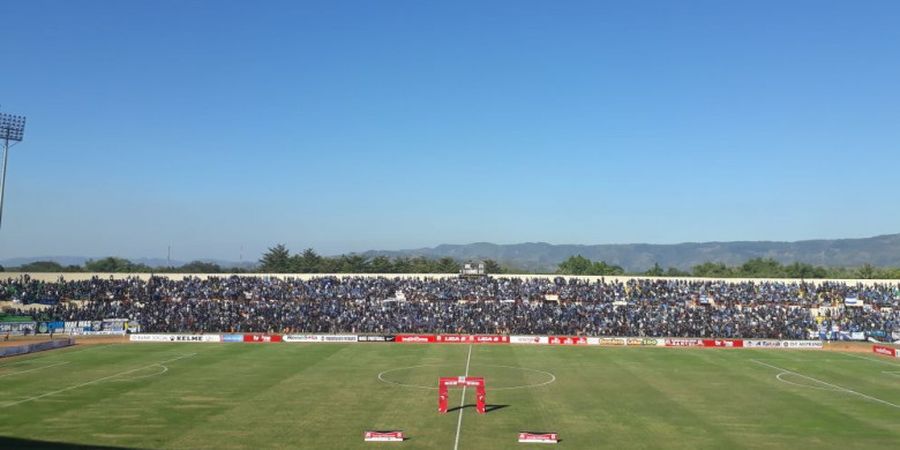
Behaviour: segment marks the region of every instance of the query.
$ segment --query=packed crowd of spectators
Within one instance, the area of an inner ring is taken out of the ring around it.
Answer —
[[[900,284],[863,284],[784,282],[745,282],[662,279],[633,279],[629,281],[533,278],[442,278],[322,277],[308,280],[233,276],[227,277],[170,279],[164,277],[113,279],[97,278],[81,281],[41,282],[23,278],[0,281],[0,299],[50,305],[39,314],[42,320],[100,320],[106,318],[125,318],[136,322],[145,332],[222,331],[249,332],[394,333],[409,332],[615,336],[654,336],[805,339],[823,327],[854,331],[900,330]],[[867,307],[844,307],[846,299],[856,299]]]

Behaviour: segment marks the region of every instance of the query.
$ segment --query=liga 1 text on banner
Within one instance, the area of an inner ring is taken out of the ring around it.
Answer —
[[[366,431],[364,434],[364,441],[369,442],[400,442],[404,441],[405,437],[403,431]]]
[[[559,442],[558,435],[557,433],[540,433],[520,432],[518,436],[518,443],[550,443],[555,444]]]

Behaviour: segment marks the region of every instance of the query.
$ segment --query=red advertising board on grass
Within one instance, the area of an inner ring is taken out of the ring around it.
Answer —
[[[898,353],[897,349],[880,345],[874,345],[872,349],[874,353],[886,356],[894,357],[898,357]]]
[[[382,431],[366,431],[364,434],[364,441],[369,442],[402,442],[405,438],[403,431],[380,432]]]
[[[537,433],[521,432],[518,436],[518,442],[523,443],[551,443],[555,444],[559,441],[557,433]]]

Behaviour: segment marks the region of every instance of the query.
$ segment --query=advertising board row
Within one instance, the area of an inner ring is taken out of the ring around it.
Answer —
[[[0,333],[4,334],[8,333],[12,335],[34,335],[51,333],[73,335],[123,335],[130,331],[139,332],[139,324],[129,322],[127,319],[112,318],[108,319],[87,321],[63,321],[41,322],[30,321],[24,322],[8,322],[0,323]]]
[[[201,342],[205,343],[220,342],[265,343],[369,343],[388,342],[420,344],[427,343],[495,344],[574,346],[639,347],[672,347],[723,348],[770,348],[793,349],[820,349],[824,344],[820,341],[723,339],[671,338],[544,336],[460,335],[409,334],[389,335],[348,335],[298,334],[274,335],[251,334],[130,334],[130,340],[134,342]]]

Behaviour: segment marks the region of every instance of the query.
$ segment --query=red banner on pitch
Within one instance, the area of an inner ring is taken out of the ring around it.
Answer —
[[[371,442],[402,442],[405,438],[404,433],[401,431],[384,432],[376,431],[366,431],[364,434],[364,441]]]
[[[535,433],[521,432],[518,436],[518,442],[523,443],[551,443],[555,444],[559,441],[557,433]]]
[[[898,357],[897,349],[889,347],[878,345],[874,345],[872,349],[874,353],[882,355],[894,357]]]

